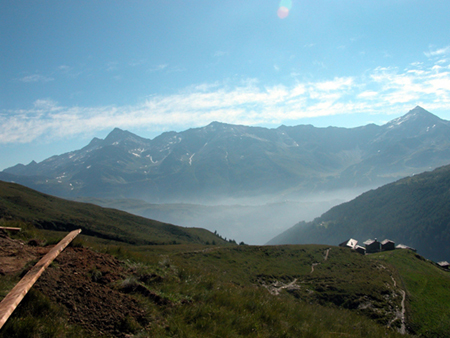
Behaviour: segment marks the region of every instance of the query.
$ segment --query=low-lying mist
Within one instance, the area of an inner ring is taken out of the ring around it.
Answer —
[[[319,193],[294,200],[276,201],[269,201],[265,198],[229,199],[224,199],[220,201],[214,201],[215,205],[177,203],[169,204],[151,204],[141,200],[128,200],[82,199],[85,201],[107,207],[123,210],[138,215],[160,221],[187,227],[195,227],[204,228],[217,233],[225,238],[234,240],[238,243],[242,242],[254,245],[263,245],[273,238],[301,221],[310,221],[326,212],[332,207],[350,200],[362,193],[362,189],[354,190],[343,190]]]

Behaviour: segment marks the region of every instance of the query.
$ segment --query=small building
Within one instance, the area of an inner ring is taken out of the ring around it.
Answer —
[[[373,253],[380,252],[381,250],[381,246],[377,239],[374,240],[370,239],[364,242],[366,250],[366,253]]]
[[[392,241],[388,239],[386,239],[381,242],[381,251],[384,251],[395,250],[395,242]]]
[[[396,247],[396,249],[408,249],[414,252],[418,251],[414,248],[407,246],[403,244],[398,244]]]
[[[354,249],[357,252],[364,255],[366,254],[366,249],[363,247],[359,245],[356,245]]]
[[[441,268],[448,270],[450,269],[450,263],[449,263],[446,261],[442,261],[437,263]]]
[[[358,241],[354,239],[350,238],[350,239],[346,241],[339,244],[340,247],[347,247],[353,249],[357,246]]]

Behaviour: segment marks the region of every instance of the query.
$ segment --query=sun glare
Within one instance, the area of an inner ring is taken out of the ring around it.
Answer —
[[[281,0],[279,6],[277,13],[278,17],[281,19],[282,19],[286,18],[289,14],[289,12],[292,7],[292,1],[290,0]]]
[[[289,13],[289,10],[285,7],[279,7],[278,11],[277,12],[278,17],[281,19],[283,19],[287,17]]]

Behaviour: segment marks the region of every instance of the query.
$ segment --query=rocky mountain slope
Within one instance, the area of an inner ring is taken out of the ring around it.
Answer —
[[[205,127],[192,129],[181,132],[167,132],[151,140],[140,137],[126,131],[115,129],[103,140],[95,138],[85,148],[46,159],[40,163],[32,162],[27,165],[17,165],[0,172],[0,180],[17,182],[46,193],[64,197],[86,196],[104,198],[137,198],[152,202],[195,202],[211,203],[226,198],[236,198],[269,196],[273,199],[283,200],[317,191],[354,187],[374,187],[408,175],[450,163],[450,123],[435,116],[420,107],[416,107],[404,116],[381,126],[369,125],[356,128],[316,128],[310,125],[301,125],[293,127],[281,126],[275,129],[242,126],[214,122]]]
[[[450,166],[444,166],[432,171],[409,177],[367,192],[349,202],[336,206],[311,222],[301,222],[271,240],[268,244],[298,244],[311,243],[338,244],[349,238],[354,238],[360,241],[377,238],[381,241],[387,238],[396,242],[416,248],[420,254],[435,261],[450,260],[450,248],[448,244],[450,237]]]

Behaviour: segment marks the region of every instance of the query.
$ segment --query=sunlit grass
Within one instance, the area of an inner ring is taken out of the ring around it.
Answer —
[[[435,264],[425,260],[420,256],[409,250],[396,250],[369,256],[374,260],[383,261],[392,265],[396,268],[404,287],[407,291],[407,308],[408,320],[410,327],[415,333],[428,337],[450,337],[450,272],[438,268]]]

